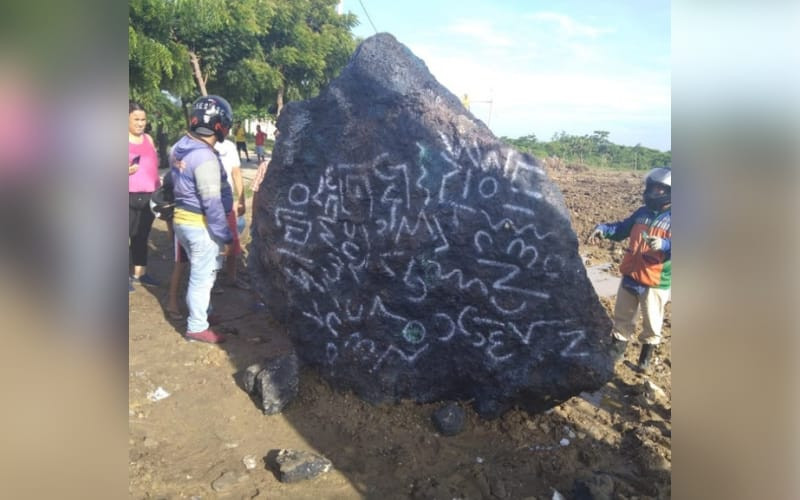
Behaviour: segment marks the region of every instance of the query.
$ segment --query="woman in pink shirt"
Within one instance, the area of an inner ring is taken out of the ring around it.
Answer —
[[[150,196],[160,185],[158,173],[158,156],[152,139],[145,131],[147,120],[145,110],[137,103],[129,100],[129,256],[132,267],[132,272],[129,279],[129,292],[134,291],[133,283],[137,282],[144,285],[158,286],[158,281],[146,274],[148,239],[154,216],[150,207]]]

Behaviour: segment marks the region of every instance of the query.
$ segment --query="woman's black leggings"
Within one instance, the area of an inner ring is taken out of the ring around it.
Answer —
[[[149,235],[155,216],[151,210],[149,202],[152,193],[129,193],[129,258],[133,266],[147,266],[148,240]]]

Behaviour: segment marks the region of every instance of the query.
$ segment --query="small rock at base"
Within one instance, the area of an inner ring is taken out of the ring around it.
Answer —
[[[576,480],[573,487],[573,498],[576,500],[589,500],[610,498],[614,498],[614,491],[615,487],[614,482],[609,475],[602,473],[596,473],[589,477]]]
[[[249,394],[253,393],[256,387],[256,378],[259,372],[263,371],[263,366],[260,364],[254,364],[246,368],[243,375],[243,383],[245,391]]]
[[[214,490],[218,492],[222,492],[228,490],[234,486],[242,479],[238,476],[232,471],[227,471],[222,474],[217,479],[213,481],[211,485]]]
[[[442,435],[451,436],[458,434],[463,430],[465,422],[465,412],[457,403],[450,403],[434,412],[432,419],[435,426]]]
[[[243,457],[242,461],[245,466],[247,470],[252,470],[256,468],[258,464],[257,458],[253,455],[245,455],[247,456]]]
[[[262,362],[263,370],[256,375],[255,386],[256,393],[261,396],[263,414],[272,415],[281,412],[286,405],[297,396],[299,383],[299,362],[295,351]]]
[[[276,459],[279,470],[279,481],[286,483],[291,483],[314,478],[329,471],[332,465],[331,461],[324,457],[310,452],[294,450],[283,449],[278,452]]]

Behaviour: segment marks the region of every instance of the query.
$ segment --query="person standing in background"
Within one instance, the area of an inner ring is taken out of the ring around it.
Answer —
[[[244,216],[246,210],[240,160],[237,148],[227,137],[224,141],[216,143],[215,148],[219,154],[221,161],[226,173],[233,197],[231,207],[226,213],[229,228],[234,237],[230,252],[226,258],[225,264],[226,284],[243,289],[249,289],[249,285],[237,276],[237,261],[242,252],[237,226],[237,218]],[[227,200],[223,200],[223,204],[227,205]]]
[[[249,155],[247,150],[246,139],[246,134],[241,122],[238,122],[234,130],[234,134],[236,143],[237,153],[238,154],[243,151],[246,157],[246,160],[249,164]],[[241,156],[239,156],[240,160],[241,162]]]
[[[130,261],[129,292],[134,292],[134,283],[151,286],[158,286],[159,282],[146,273],[148,253],[148,238],[154,219],[150,206],[151,195],[160,185],[158,170],[159,161],[153,140],[145,131],[147,123],[146,111],[137,103],[129,100],[129,257]]]
[[[263,132],[260,125],[257,125],[256,129],[255,140],[257,159],[258,162],[262,162],[265,158],[265,145],[266,133]]]

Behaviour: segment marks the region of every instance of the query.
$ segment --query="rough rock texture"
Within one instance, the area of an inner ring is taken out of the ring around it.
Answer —
[[[501,142],[429,73],[424,63],[387,33],[365,39],[339,77],[315,99],[287,104],[278,119],[279,138],[255,205],[249,269],[270,313],[288,330],[301,360],[317,368],[335,387],[350,389],[371,402],[409,398],[423,402],[439,400],[471,400],[481,416],[494,417],[515,405],[536,413],[581,392],[599,388],[613,375],[613,358],[609,352],[611,324],[587,278],[563,198],[533,156],[519,153]]]
[[[286,405],[297,396],[299,385],[299,362],[294,351],[265,360],[247,367],[242,374],[242,383],[246,392],[253,395],[261,401],[260,405],[265,414],[271,415],[281,412]]]
[[[450,403],[434,412],[432,416],[432,420],[437,430],[444,436],[453,436],[459,434],[464,428],[466,417],[464,410],[457,403]]]
[[[310,452],[284,449],[279,451],[275,459],[278,469],[279,481],[286,483],[291,483],[314,478],[329,471],[333,464],[327,458]]]
[[[259,363],[248,366],[243,373],[242,378],[243,384],[245,391],[249,394],[256,394],[256,379],[258,375],[264,368],[261,363]]]

